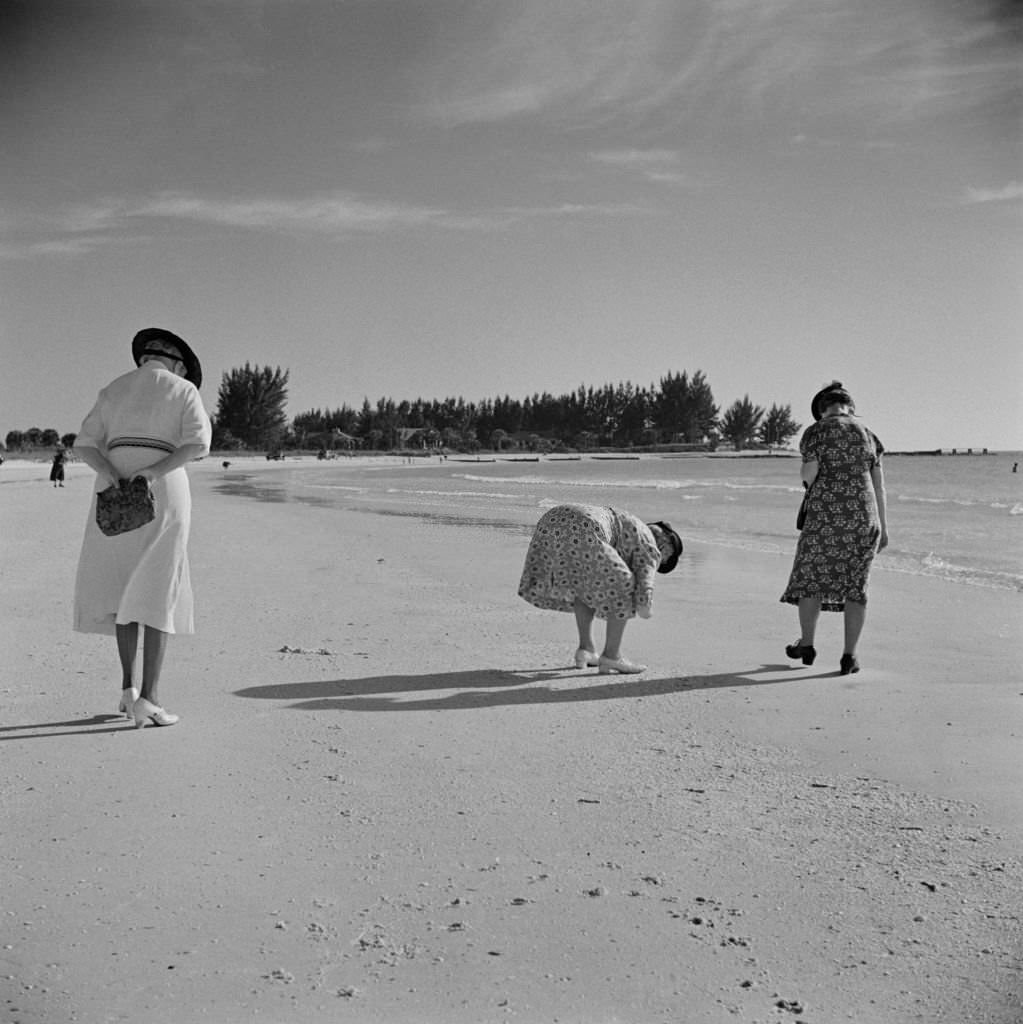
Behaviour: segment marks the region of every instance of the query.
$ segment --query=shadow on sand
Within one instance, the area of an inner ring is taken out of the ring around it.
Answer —
[[[310,711],[395,711],[452,710],[540,704],[629,699],[712,689],[756,686],[829,677],[838,674],[794,675],[791,665],[763,665],[757,668],[733,673],[652,679],[641,676],[587,676],[573,669],[490,669],[422,675],[395,675],[254,686],[235,691],[236,696],[254,699],[289,701],[288,709]],[[405,694],[456,691],[406,700]],[[541,685],[570,680],[584,685],[566,686]],[[786,673],[785,678],[776,678],[781,671]],[[770,674],[773,678],[753,678]]]
[[[758,686],[836,677],[837,671],[808,675],[788,664],[766,664],[754,669],[730,673],[657,678],[634,676],[584,674],[572,668],[540,669],[486,669],[419,675],[392,675],[255,686],[233,691],[236,697],[289,702],[286,709],[309,711],[423,711],[460,710],[541,704],[621,700],[716,689]],[[135,731],[134,723],[112,714],[0,727],[0,741],[36,739]],[[409,700],[407,694],[437,694]]]
[[[121,732],[126,728],[135,731],[135,723],[118,714],[105,714],[85,717],[64,721],[52,721],[0,727],[0,741],[45,738],[53,738],[80,735],[94,736],[105,733]],[[35,730],[62,730],[40,732]],[[110,728],[114,723],[118,723],[116,728]]]

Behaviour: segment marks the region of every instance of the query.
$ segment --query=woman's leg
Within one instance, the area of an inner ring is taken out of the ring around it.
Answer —
[[[846,599],[844,610],[844,653],[851,655],[855,654],[858,641],[865,622],[867,604]]]
[[[138,639],[138,622],[128,624],[116,624],[115,629],[118,652],[122,673],[122,690],[133,686],[134,669],[136,658]]]
[[[165,653],[168,634],[146,624],[144,631],[143,660],[143,671],[141,691],[141,697],[159,706],[158,687]]]
[[[592,629],[595,611],[576,598],[573,605],[579,637],[579,648],[589,652],[595,652],[596,648],[594,643]]]
[[[801,646],[814,646],[816,629],[821,610],[821,599],[817,597],[800,597],[798,605],[798,611],[801,634],[799,642]]]
[[[607,659],[621,660],[621,643],[628,619],[622,618],[609,617],[606,624],[606,633],[604,649],[601,656]]]

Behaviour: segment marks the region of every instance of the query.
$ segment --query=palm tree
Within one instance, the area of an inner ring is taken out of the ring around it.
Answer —
[[[791,405],[781,407],[773,403],[759,427],[757,436],[764,443],[770,446],[784,447],[790,439],[800,431],[802,425],[792,420]]]
[[[285,411],[289,371],[278,368],[251,366],[247,362],[244,368],[225,372],[219,389],[216,422],[218,433],[228,433],[241,440],[246,447],[271,449],[276,447],[284,433],[287,422]]]
[[[742,400],[737,400],[729,407],[721,418],[720,427],[722,436],[733,444],[736,451],[748,446],[753,440],[764,414],[763,408],[752,404],[747,394]]]

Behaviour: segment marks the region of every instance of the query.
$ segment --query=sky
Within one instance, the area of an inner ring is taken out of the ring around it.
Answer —
[[[1023,16],[1011,0],[274,0],[6,0],[0,19],[0,436],[35,426],[75,433],[102,385],[131,368],[130,340],[141,327],[163,326],[186,338],[204,363],[203,401],[214,414],[222,375],[247,363],[289,371],[288,416],[380,399],[524,397],[625,381],[649,387],[669,373],[703,371],[722,410],[747,395],[760,406],[787,405],[805,426],[812,394],[834,378],[847,384],[863,418],[891,451],[956,447],[1023,450]]]

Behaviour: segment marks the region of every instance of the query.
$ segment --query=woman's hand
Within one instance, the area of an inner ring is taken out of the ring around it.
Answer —
[[[886,528],[882,528],[879,538],[877,550],[879,552],[883,550],[888,546],[889,540],[888,533]]]
[[[195,460],[204,456],[207,450],[203,444],[187,444],[178,448],[172,453],[152,465],[144,467],[135,473],[135,477],[141,477],[151,485],[156,481]]]

